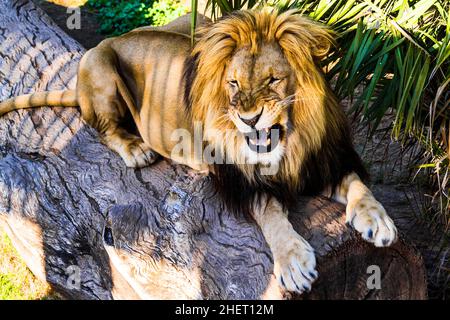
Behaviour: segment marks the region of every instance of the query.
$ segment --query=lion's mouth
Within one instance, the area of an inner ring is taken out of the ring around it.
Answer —
[[[276,148],[280,141],[282,137],[283,132],[281,124],[276,124],[270,127],[259,130],[253,129],[251,133],[246,133],[245,136],[247,144],[251,150],[257,153],[266,153],[270,152]]]

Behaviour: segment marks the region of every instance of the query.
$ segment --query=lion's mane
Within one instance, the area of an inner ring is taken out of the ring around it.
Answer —
[[[198,31],[198,40],[185,67],[185,102],[193,121],[200,121],[206,129],[211,128],[220,130],[223,134],[216,140],[211,136],[209,140],[229,158],[237,160],[234,164],[216,164],[214,178],[217,186],[234,211],[248,213],[255,198],[259,195],[268,193],[276,197],[282,204],[291,207],[299,194],[317,194],[329,186],[333,191],[347,173],[354,171],[364,180],[366,172],[352,145],[349,129],[345,115],[328,85],[318,62],[326,56],[333,43],[333,34],[325,27],[293,11],[281,13],[265,10],[237,11]],[[226,129],[235,129],[234,124],[224,114],[229,103],[225,88],[225,74],[227,66],[236,50],[246,46],[256,53],[263,43],[277,42],[296,75],[296,99],[290,113],[290,126],[288,130],[286,148],[277,174],[264,176],[260,174],[259,165],[241,164],[238,150],[245,139],[227,138]]]

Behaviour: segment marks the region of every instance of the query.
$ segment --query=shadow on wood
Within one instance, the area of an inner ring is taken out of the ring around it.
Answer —
[[[120,158],[100,143],[95,131],[83,123],[76,108],[41,108],[33,110],[13,112],[0,119],[0,222],[33,272],[50,283],[57,291],[70,298],[86,299],[137,298],[238,299],[282,298],[272,274],[272,255],[257,227],[228,213],[212,188],[208,177],[202,176],[185,167],[162,160],[151,167],[139,170],[127,168]],[[294,226],[317,251],[319,277],[310,293],[299,298],[306,299],[426,299],[425,272],[420,254],[402,239],[391,248],[377,248],[363,241],[345,226],[342,206],[323,198],[308,199],[300,199],[297,210],[290,214]],[[55,26],[43,12],[28,1],[2,1],[0,5],[0,100],[13,96],[39,90],[74,87],[76,67],[84,49]],[[379,266],[381,273],[381,290],[367,287],[368,269],[372,265]]]

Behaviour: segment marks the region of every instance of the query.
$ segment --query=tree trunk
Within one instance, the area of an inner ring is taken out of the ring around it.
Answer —
[[[59,292],[68,298],[89,299],[134,298],[239,299],[282,298],[272,274],[272,255],[259,230],[255,225],[229,214],[211,186],[210,179],[165,159],[146,169],[128,169],[119,157],[99,142],[96,132],[82,121],[77,108],[39,108],[14,112],[0,118],[0,223],[34,274],[47,281]],[[310,293],[296,298],[309,299],[426,299],[425,273],[421,255],[402,238],[391,248],[376,248],[344,225],[344,207],[321,197],[312,199],[303,198],[290,216],[295,228],[317,251],[319,278]],[[0,1],[0,100],[29,92],[50,89],[75,88],[77,63],[85,50],[62,32],[45,14],[30,1]],[[379,274],[381,288],[376,289]]]

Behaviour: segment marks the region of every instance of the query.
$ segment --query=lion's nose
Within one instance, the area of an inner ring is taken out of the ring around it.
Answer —
[[[245,118],[241,116],[239,116],[242,121],[246,124],[251,127],[254,127],[258,121],[262,113],[262,110],[259,114],[252,118]]]

